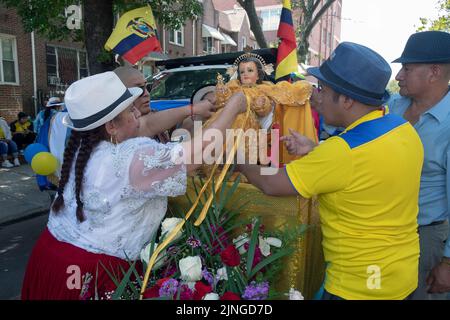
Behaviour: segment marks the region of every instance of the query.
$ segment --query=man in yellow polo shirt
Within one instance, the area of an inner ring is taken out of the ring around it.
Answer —
[[[405,299],[416,289],[418,280],[419,241],[417,231],[418,197],[421,170],[423,161],[423,149],[420,139],[412,126],[406,121],[395,115],[386,114],[382,105],[390,98],[385,89],[391,75],[389,64],[378,54],[369,48],[353,43],[345,42],[340,44],[326,61],[318,68],[311,68],[307,71],[319,80],[320,92],[314,97],[317,101],[316,108],[328,125],[347,128],[342,134],[327,140],[317,146],[311,141],[295,133],[291,136],[282,138],[290,152],[305,156],[288,164],[285,170],[280,170],[274,175],[261,175],[259,166],[240,165],[239,169],[246,175],[249,181],[269,195],[300,195],[306,198],[318,195],[323,238],[323,250],[327,264],[324,299]]]

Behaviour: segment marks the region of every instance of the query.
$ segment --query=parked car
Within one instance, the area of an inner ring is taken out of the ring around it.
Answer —
[[[227,82],[230,76],[225,72],[244,51],[230,53],[209,55],[165,60],[156,62],[156,65],[161,71],[154,76],[150,82],[151,86],[150,97],[151,95],[151,108],[155,110],[163,110],[183,106],[189,104],[193,93],[199,88],[209,84],[215,84],[219,72]],[[275,64],[276,60],[276,48],[254,50],[253,52],[262,56],[266,62]]]

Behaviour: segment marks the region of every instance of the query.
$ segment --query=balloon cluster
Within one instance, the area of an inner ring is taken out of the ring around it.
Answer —
[[[48,148],[42,144],[38,143],[33,143],[26,148],[24,152],[24,156],[26,161],[31,164],[32,169],[36,174],[40,175],[47,176],[55,172],[59,165],[57,158],[49,152]]]

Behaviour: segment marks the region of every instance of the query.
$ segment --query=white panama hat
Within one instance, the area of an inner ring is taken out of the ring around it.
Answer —
[[[78,131],[86,131],[94,129],[113,119],[134,102],[142,93],[142,89],[137,87],[127,88],[116,74],[111,71],[110,71],[87,77],[79,80],[70,85],[66,92],[64,100],[68,113],[63,119],[63,124],[72,129]]]
[[[46,107],[51,107],[64,105],[64,104],[59,97],[50,97],[46,105]]]

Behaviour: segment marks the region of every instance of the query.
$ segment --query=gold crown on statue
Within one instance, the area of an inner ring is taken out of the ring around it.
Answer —
[[[234,61],[233,66],[227,69],[227,74],[231,76],[232,76],[237,72],[239,63],[243,60],[249,58],[253,58],[258,60],[261,64],[264,71],[267,75],[269,75],[274,71],[273,66],[272,64],[266,64],[266,63],[262,56],[252,52],[252,48],[248,46],[247,45],[244,49],[245,53],[241,55]]]

